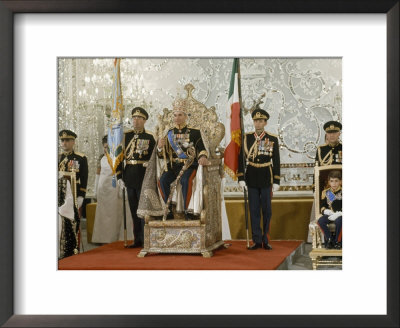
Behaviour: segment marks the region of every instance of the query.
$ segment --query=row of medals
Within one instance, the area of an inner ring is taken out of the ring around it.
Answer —
[[[59,167],[60,172],[61,171],[65,171],[65,164],[67,164],[67,171],[70,172],[73,170],[78,171],[80,166],[79,162],[75,160],[71,160],[67,161],[67,156],[63,161]]]
[[[335,155],[335,161],[339,163],[343,162],[342,161],[342,151],[340,151],[336,154]]]
[[[146,155],[149,147],[150,140],[148,139],[138,139],[140,135],[136,134],[134,135],[135,143],[135,153],[139,153],[139,158],[143,157],[142,156],[142,154]]]
[[[271,157],[272,156],[273,146],[273,141],[270,142],[268,138],[267,138],[263,140],[257,140],[258,146],[258,154],[261,155],[266,155]]]
[[[184,148],[188,148],[190,144],[190,135],[189,133],[185,133],[183,134],[174,134],[173,137],[173,141],[174,143],[184,147]],[[183,150],[179,149],[178,148],[177,152],[179,156],[182,152],[183,154]]]

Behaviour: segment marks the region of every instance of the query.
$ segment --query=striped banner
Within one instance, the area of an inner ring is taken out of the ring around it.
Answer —
[[[233,180],[237,180],[237,176],[239,156],[241,141],[240,103],[239,88],[239,59],[235,58],[233,62],[228,99],[228,105],[225,125],[226,129],[225,138],[225,143],[226,147],[224,157],[224,167],[225,171]]]
[[[107,159],[110,166],[114,175],[118,166],[123,160],[123,147],[122,143],[123,139],[123,100],[121,88],[120,69],[120,59],[116,58],[114,61],[114,70],[113,97],[113,109],[111,113],[110,121],[108,131],[108,148]],[[113,181],[113,186],[116,187],[115,180],[115,175]]]

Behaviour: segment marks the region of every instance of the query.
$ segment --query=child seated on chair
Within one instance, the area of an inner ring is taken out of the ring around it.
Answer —
[[[325,240],[325,247],[328,249],[342,249],[342,181],[341,172],[338,170],[332,170],[328,175],[328,181],[329,187],[321,192],[321,203],[320,207],[322,216],[318,219],[318,224],[324,234]],[[331,221],[335,223],[335,235],[334,240],[328,225]]]

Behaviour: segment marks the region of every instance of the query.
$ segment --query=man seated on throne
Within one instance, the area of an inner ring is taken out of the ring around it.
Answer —
[[[176,179],[183,168],[185,163],[189,157],[188,150],[193,146],[195,150],[195,157],[193,163],[183,173],[181,177],[180,183],[182,187],[183,205],[185,220],[196,220],[200,218],[188,210],[190,201],[192,196],[192,189],[193,179],[195,178],[198,165],[208,165],[208,153],[203,142],[200,130],[187,126],[187,121],[188,115],[183,107],[176,107],[173,112],[174,127],[168,130],[167,135],[158,140],[157,149],[157,154],[159,158],[163,158],[166,163],[164,170],[160,178],[158,186],[162,197],[166,204],[171,192],[170,186]],[[170,203],[167,218],[168,220],[173,219],[172,205]]]

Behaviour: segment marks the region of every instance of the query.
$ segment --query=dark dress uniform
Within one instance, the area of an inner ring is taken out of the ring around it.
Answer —
[[[180,182],[182,186],[182,192],[184,201],[185,219],[194,219],[192,213],[188,213],[187,210],[192,194],[192,182],[196,174],[198,166],[198,159],[202,156],[208,157],[201,135],[200,130],[185,125],[180,127],[176,126],[168,131],[167,136],[168,141],[164,147],[158,155],[161,159],[165,154],[167,161],[167,167],[165,172],[161,175],[159,183],[159,188],[165,203],[166,203],[170,194],[170,184],[176,179],[184,164],[187,157],[187,150],[191,145],[194,146],[196,153],[195,159],[193,163],[184,173],[181,178]],[[170,213],[168,219],[172,218]]]
[[[239,162],[238,177],[239,181],[245,180],[248,188],[248,192],[253,242],[258,245],[264,242],[264,247],[268,247],[270,222],[272,214],[271,206],[272,188],[272,184],[280,184],[280,164],[279,145],[277,136],[264,131],[261,135],[257,136],[255,132],[247,133],[244,138],[244,143],[239,156]],[[269,115],[266,111],[259,109],[255,109],[252,114],[253,119],[268,119]],[[243,176],[244,169],[242,160],[244,150],[246,161],[246,171]],[[260,207],[263,214],[263,222],[262,231],[260,228]]]
[[[155,144],[155,140],[152,134],[148,133],[144,129],[140,131],[131,130],[124,133],[124,149],[125,167],[122,173],[122,162],[117,169],[117,179],[123,178],[127,190],[129,205],[133,221],[133,226],[134,244],[139,246],[144,244],[144,221],[138,217],[137,212],[142,184],[146,170],[147,164],[153,151]],[[137,115],[142,116],[147,120],[148,116],[147,112],[143,108],[138,107],[133,109],[132,114],[133,116]],[[140,111],[136,113],[137,109]]]
[[[315,162],[318,163],[318,166],[322,166],[338,164],[342,164],[342,145],[339,141],[337,144],[333,145],[329,144],[325,144],[318,147],[316,153]],[[326,133],[335,132],[339,132],[342,127],[341,123],[334,121],[330,121],[324,124],[324,129]]]
[[[324,234],[325,240],[325,245],[328,246],[329,241],[332,240],[332,237],[328,224],[332,222],[328,219],[329,215],[324,215],[324,210],[328,209],[334,212],[342,212],[342,188],[339,186],[338,190],[334,191],[330,188],[323,190],[321,195],[321,199],[320,212],[322,215],[318,220],[318,224]],[[342,237],[342,216],[339,216],[335,221],[335,244],[341,247]]]
[[[74,168],[76,173],[77,189],[77,197],[82,196],[84,199],[87,190],[88,174],[88,166],[87,157],[82,153],[72,151],[68,153],[62,153],[59,158],[59,171],[71,172]]]
[[[86,156],[83,154],[73,150],[69,152],[64,152],[59,155],[58,166],[59,171],[64,172],[71,172],[74,170],[76,174],[76,197],[85,197],[88,178],[88,164]],[[77,207],[74,208],[76,226],[74,228],[71,219],[63,218],[63,225],[64,245],[62,245],[63,249],[63,257],[71,256],[79,251],[79,246],[77,243],[76,235],[79,231],[80,220]],[[59,134],[60,139],[76,139],[77,135],[73,132],[69,130],[62,130]],[[59,183],[59,207],[62,203],[65,196],[65,183]],[[75,188],[71,185],[72,190]]]

